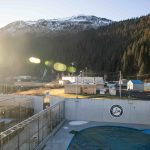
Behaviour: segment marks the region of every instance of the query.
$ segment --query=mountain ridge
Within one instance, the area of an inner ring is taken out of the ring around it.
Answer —
[[[108,25],[114,21],[109,20],[109,19],[97,17],[92,15],[78,15],[76,16],[68,17],[64,18],[54,19],[40,19],[36,21],[21,21],[23,20],[13,22],[7,25],[0,29],[2,31],[11,32],[9,33],[14,33],[20,30],[25,30],[26,32],[30,32],[34,29],[35,30],[40,30],[44,32],[66,31],[70,30],[78,32],[79,31],[91,29],[96,29],[99,27],[103,26]]]
[[[76,62],[78,71],[83,69],[86,67],[92,72],[113,72],[121,70],[124,75],[146,74],[150,73],[150,20],[150,15],[149,15],[138,18],[130,19],[124,21],[116,22],[106,26],[102,26],[97,29],[82,30],[81,32],[76,32],[75,34],[71,31],[43,33],[39,32],[20,33],[23,30],[19,30],[19,35],[14,33],[12,37],[11,34],[0,34],[0,73],[5,75],[16,74],[34,74],[38,75],[40,70],[44,67],[44,63],[41,63],[41,65],[34,65],[29,63],[28,59],[32,56],[40,58],[42,62],[45,60],[48,60],[53,62],[60,62],[66,64],[67,66],[72,62]],[[51,74],[50,70],[54,67],[52,65],[49,69],[49,75]]]

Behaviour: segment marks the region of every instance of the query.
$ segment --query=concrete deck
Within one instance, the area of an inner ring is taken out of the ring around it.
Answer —
[[[70,125],[69,122],[71,121],[66,121],[62,127],[60,129],[54,136],[50,137],[48,141],[43,149],[44,150],[66,150],[68,148],[69,144],[71,141],[74,135],[70,133],[69,132],[73,130],[79,131],[86,128],[97,126],[102,126],[106,125],[119,126],[129,127],[139,129],[150,129],[150,125],[146,125],[132,124],[113,123],[97,122],[88,122],[87,124],[79,125]]]

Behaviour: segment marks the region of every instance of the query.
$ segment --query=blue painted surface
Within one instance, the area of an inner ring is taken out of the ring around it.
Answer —
[[[147,133],[150,133],[150,129],[142,130],[140,130],[132,128],[117,126],[96,126],[98,127],[93,127],[85,129],[82,130],[75,135],[72,140],[69,146],[68,145],[68,150],[76,150],[74,149],[81,150],[125,150],[150,150],[150,135],[148,134]]]
[[[142,84],[144,83],[140,80],[132,80],[130,81],[134,84]]]
[[[150,135],[150,129],[145,129],[143,132],[143,133],[148,134]]]

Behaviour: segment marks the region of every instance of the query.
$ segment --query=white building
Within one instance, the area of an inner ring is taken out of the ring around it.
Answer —
[[[62,77],[62,81],[70,81],[72,83],[77,82],[83,84],[104,84],[104,82],[103,77],[81,77],[77,76],[79,77],[73,76],[75,77]]]
[[[144,83],[144,91],[146,92],[150,92],[150,83]]]
[[[74,83],[76,81],[76,77],[74,76],[70,77],[72,76],[63,76],[62,79],[62,81],[71,81],[69,82]]]
[[[128,80],[126,79],[122,79],[122,84],[120,84],[124,87],[127,87]]]
[[[65,93],[72,93],[76,94],[74,93],[83,94],[96,94],[96,91],[104,88],[104,82],[103,77],[81,77],[77,76],[79,77],[62,77],[62,81],[68,81],[71,83],[69,84],[65,84],[64,83]]]
[[[131,90],[143,92],[144,90],[144,83],[140,80],[129,80],[127,84],[127,90]]]

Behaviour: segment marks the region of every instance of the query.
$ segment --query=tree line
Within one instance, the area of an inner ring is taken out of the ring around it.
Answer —
[[[5,74],[14,73],[30,74],[37,75],[40,69],[44,67],[44,63],[39,66],[36,66],[28,62],[27,59],[31,56],[39,57],[42,61],[49,60],[54,63],[55,62],[61,62],[67,65],[71,65],[71,62],[75,62],[78,70],[81,70],[87,67],[89,71],[94,72],[113,72],[121,70],[124,75],[143,74],[150,73],[150,15],[149,15],[138,18],[130,19],[123,21],[113,23],[107,26],[104,26],[97,29],[92,29],[79,32],[65,31],[67,32],[59,31],[61,32],[40,33],[36,32],[24,33],[19,32],[13,36],[8,34],[0,35],[0,40],[1,44],[0,49],[1,56],[5,61],[7,58],[7,61],[0,62],[0,68]],[[52,65],[50,70],[50,72],[53,68]],[[15,65],[14,69],[11,65]]]

